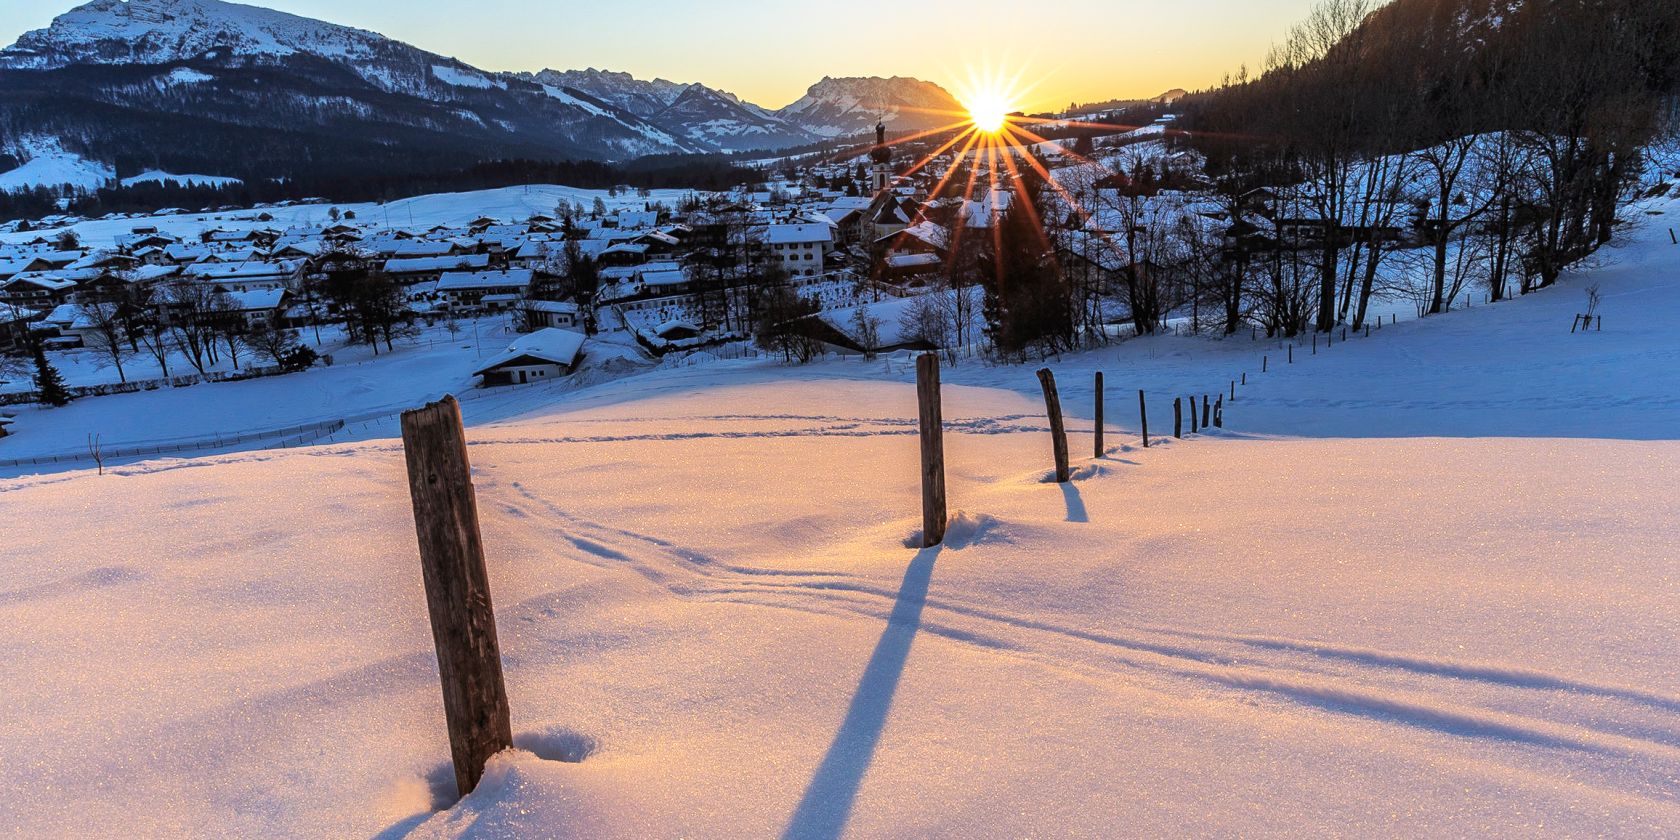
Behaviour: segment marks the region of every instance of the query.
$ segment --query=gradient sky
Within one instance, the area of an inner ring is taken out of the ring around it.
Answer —
[[[1021,74],[1022,108],[1038,111],[1077,102],[1155,95],[1172,87],[1204,88],[1244,63],[1255,65],[1315,0],[1058,0],[1043,3],[1000,0],[852,0],[848,2],[768,0],[469,0],[262,0],[258,5],[372,30],[491,71],[597,67],[719,87],[772,109],[791,103],[822,76],[903,75],[932,80],[958,93],[972,73],[987,67]],[[78,4],[75,0],[0,0],[0,43],[9,44],[24,31],[45,26],[56,15]]]

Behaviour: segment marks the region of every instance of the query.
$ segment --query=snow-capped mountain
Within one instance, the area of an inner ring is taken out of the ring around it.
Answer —
[[[407,177],[494,160],[622,160],[648,155],[777,149],[866,134],[883,118],[895,131],[947,124],[962,108],[943,88],[913,79],[824,79],[795,104],[775,112],[702,84],[640,79],[604,70],[494,73],[364,30],[223,0],[90,0],[0,50],[0,160],[14,170],[48,147],[119,179],[150,171],[199,172],[245,181],[353,177]]]
[[[738,151],[783,148],[817,141],[820,136],[761,107],[744,101],[736,95],[697,83],[683,84],[660,79],[640,80],[626,73],[590,69],[565,71],[547,70],[525,76],[541,83],[582,94],[634,114],[678,136],[725,151]]]
[[[804,97],[776,112],[778,116],[822,137],[844,137],[868,133],[879,120],[895,131],[928,129],[950,124],[962,118],[967,111],[951,94],[936,84],[906,77],[825,78],[810,88]]]
[[[546,69],[533,74],[519,74],[540,83],[559,88],[577,91],[646,119],[669,107],[690,85],[661,79],[641,80],[628,73],[591,69],[565,71]]]
[[[299,177],[329,169],[357,173],[456,168],[489,159],[624,159],[650,154],[710,151],[712,146],[685,139],[615,106],[587,101],[535,82],[486,71],[370,32],[222,0],[92,0],[0,51],[0,110],[9,117],[0,130],[0,151],[24,160],[30,154],[24,138],[56,137],[63,149],[114,167],[122,174],[150,169],[213,173],[241,178]]]

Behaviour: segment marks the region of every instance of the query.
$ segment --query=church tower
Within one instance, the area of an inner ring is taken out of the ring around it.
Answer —
[[[870,182],[872,193],[878,195],[890,188],[893,180],[892,159],[891,150],[887,147],[885,138],[886,130],[883,120],[876,125],[876,143],[871,152],[872,165]]]

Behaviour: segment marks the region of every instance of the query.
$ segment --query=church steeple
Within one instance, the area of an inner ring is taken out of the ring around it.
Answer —
[[[891,186],[893,175],[891,163],[892,153],[886,142],[886,128],[883,120],[876,125],[876,143],[870,154],[873,164],[871,168],[871,188],[874,193],[878,194],[886,190]]]

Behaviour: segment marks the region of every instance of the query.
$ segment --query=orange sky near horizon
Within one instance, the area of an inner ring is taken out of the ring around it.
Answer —
[[[706,83],[772,109],[791,103],[822,76],[915,76],[957,91],[972,72],[990,68],[1020,75],[1018,107],[1030,111],[1058,109],[1070,103],[1151,96],[1175,87],[1209,87],[1244,63],[1253,67],[1307,10],[1314,0],[1063,0],[1055,5],[1002,0],[922,0],[788,3],[783,0],[627,0],[614,4],[576,0],[474,0],[252,0],[252,4],[372,30],[489,70],[597,68],[627,71],[638,77]],[[0,5],[0,43],[7,43],[78,4],[72,0],[32,0]]]

